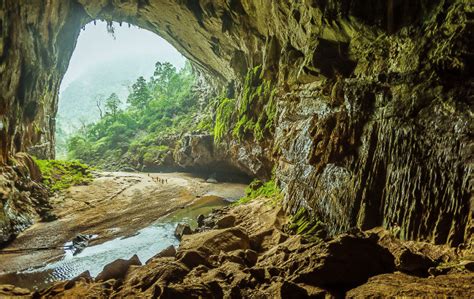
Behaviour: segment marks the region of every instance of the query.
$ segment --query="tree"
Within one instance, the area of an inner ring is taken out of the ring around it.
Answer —
[[[115,116],[119,110],[121,102],[117,94],[116,93],[112,93],[106,100],[105,105],[107,115],[108,114],[112,114],[110,115]]]
[[[155,94],[162,95],[166,97],[171,97],[171,87],[173,81],[177,76],[177,71],[175,67],[171,64],[167,62],[164,63],[158,62],[155,65],[154,77],[153,75],[151,82],[153,86],[153,90]]]
[[[130,87],[130,93],[127,99],[130,106],[122,108],[117,94],[113,93],[99,101],[100,106],[105,116],[93,124],[84,125],[83,131],[78,132],[68,142],[68,148],[69,157],[90,163],[97,166],[110,167],[118,160],[122,161],[126,160],[136,165],[136,161],[142,161],[148,156],[144,155],[151,152],[158,146],[157,141],[170,134],[179,134],[193,130],[195,115],[201,113],[198,103],[193,95],[192,88],[194,81],[194,76],[189,65],[178,72],[170,63],[157,63],[154,76],[149,80],[139,77]]]
[[[99,111],[100,118],[103,118],[103,114],[102,107],[104,99],[104,95],[102,94],[98,94],[95,96],[96,104],[96,105]]]
[[[142,109],[146,107],[152,98],[149,91],[146,80],[141,76],[140,76],[135,83],[131,86],[131,91],[127,99],[127,101],[131,106],[135,108]]]

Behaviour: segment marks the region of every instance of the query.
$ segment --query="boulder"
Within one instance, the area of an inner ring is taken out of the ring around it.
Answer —
[[[142,291],[153,289],[153,285],[159,285],[180,282],[188,274],[189,270],[185,265],[175,260],[175,258],[159,258],[151,261],[146,266],[138,268],[128,274],[124,282],[122,290],[119,297],[136,297],[136,290],[138,289]]]
[[[192,230],[190,226],[187,224],[185,224],[179,223],[176,228],[174,233],[175,237],[179,240],[181,240],[184,235],[187,235],[192,234]]]
[[[77,282],[82,281],[86,283],[89,283],[93,281],[93,279],[91,276],[89,271],[85,271],[74,278],[70,280],[64,285],[64,289],[66,290],[72,288]]]
[[[308,298],[308,294],[306,290],[302,287],[294,283],[287,281],[278,282],[271,284],[269,288],[265,290],[265,294],[270,298],[281,299],[293,299]]]
[[[130,266],[137,265],[139,266],[142,265],[137,255],[135,255],[128,260],[118,259],[109,264],[104,267],[101,273],[100,272],[94,281],[106,281],[110,279],[118,279],[116,280],[122,279],[126,276],[128,269],[129,271]]]
[[[147,259],[146,264],[149,264],[152,260],[163,257],[174,257],[176,254],[176,250],[174,246],[172,245],[169,246],[148,260]]]
[[[211,183],[215,184],[218,183],[217,179],[210,177],[212,178],[208,178],[206,181],[207,183]]]
[[[388,249],[395,258],[395,265],[397,270],[409,274],[421,276],[427,276],[429,269],[434,268],[442,261],[454,260],[456,256],[453,249],[446,246],[437,246],[425,242],[409,241],[402,241],[394,236],[392,232],[379,227],[373,229],[367,232],[374,238],[377,238],[380,245]]]
[[[343,235],[333,240],[325,243],[301,245],[298,249],[291,251],[286,247],[286,242],[262,255],[255,266],[265,268],[276,272],[269,274],[289,273],[288,279],[293,282],[326,288],[335,288],[339,290],[349,289],[357,285],[365,282],[368,278],[379,274],[391,272],[395,269],[394,258],[387,249],[380,246],[375,240],[366,237],[347,235]]]
[[[428,270],[433,267],[434,267],[438,264],[427,256],[416,252],[411,251],[410,249],[405,249],[397,256],[395,260],[396,264],[396,268],[400,271],[411,274],[422,276],[428,275]]]
[[[201,214],[197,217],[197,221],[198,227],[202,227],[204,224],[205,216],[202,214]]]
[[[415,297],[420,298],[474,298],[474,273],[465,273],[446,275],[441,275],[436,277],[426,278],[422,278],[400,273],[392,273],[375,276],[369,279],[368,282],[347,292],[346,298],[393,298],[398,297],[411,298]]]
[[[183,251],[178,254],[178,261],[182,263],[188,267],[188,268],[192,269],[200,265],[209,266],[209,262],[207,260],[203,255],[198,252],[193,250],[188,250],[190,251]]]
[[[217,255],[222,251],[227,252],[239,249],[250,249],[250,244],[249,237],[241,228],[233,228],[214,230],[207,231],[183,237],[181,244],[178,251],[195,250],[203,254],[204,256]]]
[[[235,216],[231,215],[225,215],[225,216],[217,220],[215,225],[216,225],[217,228],[228,228],[234,226],[236,220]]]
[[[92,237],[92,235],[91,235],[80,234],[76,235],[72,241],[72,246],[71,248],[73,252],[73,255],[76,255],[80,253],[88,246],[89,242],[89,241]]]

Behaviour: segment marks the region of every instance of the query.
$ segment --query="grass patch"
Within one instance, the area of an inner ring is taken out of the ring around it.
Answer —
[[[53,192],[63,190],[76,185],[88,185],[93,179],[91,172],[91,168],[84,164],[74,161],[46,160],[41,160],[35,159],[35,161],[39,167],[42,174],[44,184]]]
[[[239,205],[247,203],[257,198],[263,197],[268,198],[272,198],[274,202],[280,201],[283,197],[280,189],[276,184],[274,180],[271,180],[267,182],[263,182],[259,180],[255,180],[249,184],[245,191],[246,195],[234,203],[234,205]]]

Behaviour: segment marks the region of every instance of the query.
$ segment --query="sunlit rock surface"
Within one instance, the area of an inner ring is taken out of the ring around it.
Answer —
[[[227,141],[232,159],[246,162],[254,175],[268,178],[271,168],[276,164],[276,176],[283,187],[286,209],[292,213],[302,208],[327,223],[330,233],[335,234],[356,226],[366,229],[381,225],[398,230],[400,237],[456,245],[469,242],[472,235],[472,132],[473,6],[466,0],[440,1],[297,1],[271,1],[243,0],[217,1],[198,0],[172,1],[168,0],[128,1],[53,0],[28,2],[12,0],[2,0],[0,8],[0,97],[0,154],[2,164],[14,153],[27,150],[40,156],[52,156],[54,124],[59,83],[65,72],[81,27],[94,18],[129,22],[160,34],[191,60],[213,86],[234,86],[239,100],[244,76],[249,68],[263,64],[265,78],[277,83],[278,119],[275,124],[275,134],[259,142],[251,140]]]

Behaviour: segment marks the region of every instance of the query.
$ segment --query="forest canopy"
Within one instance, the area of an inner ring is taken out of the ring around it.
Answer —
[[[197,112],[197,103],[193,95],[192,88],[196,79],[188,62],[180,71],[169,63],[156,62],[154,75],[148,80],[141,76],[131,85],[129,96],[125,99],[120,99],[116,93],[110,94],[105,101],[101,119],[95,123],[85,126],[67,140],[68,159],[74,159],[92,165],[105,168],[112,168],[123,159],[130,161],[142,161],[147,158],[156,157],[168,150],[165,145],[161,145],[156,141],[165,136],[187,131],[194,126],[194,117]],[[124,102],[128,104],[123,110]]]

